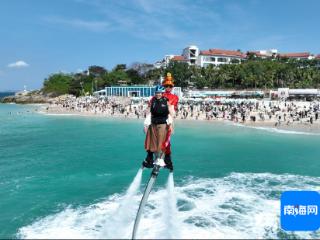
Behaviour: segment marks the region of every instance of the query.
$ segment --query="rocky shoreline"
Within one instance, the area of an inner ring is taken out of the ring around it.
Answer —
[[[27,104],[36,104],[51,103],[53,102],[55,98],[51,95],[49,94],[45,94],[42,92],[38,90],[37,91],[25,92],[16,93],[15,95],[7,96],[4,97],[0,99],[0,103],[8,103]]]

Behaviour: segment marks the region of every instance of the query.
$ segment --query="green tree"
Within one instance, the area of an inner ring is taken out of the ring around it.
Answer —
[[[164,76],[165,70],[162,68],[156,68],[149,70],[145,75],[145,80],[143,80],[147,83],[149,82],[158,83],[159,79],[160,81],[161,76]]]
[[[81,85],[81,81],[79,77],[74,76],[71,81],[69,87],[69,94],[71,94],[78,97],[79,96],[83,95],[82,87]]]
[[[134,85],[141,84],[145,83],[145,79],[140,76],[138,71],[137,71],[133,69],[130,69],[126,71],[126,73],[128,77],[130,80],[131,84],[136,84]]]
[[[126,64],[117,64],[113,70],[114,71],[125,71],[126,69]]]
[[[67,94],[69,91],[69,86],[72,80],[72,75],[68,74],[60,73],[56,73],[58,74],[54,74],[50,75],[47,79],[45,79],[43,86],[43,92],[48,93],[53,93],[57,95]]]
[[[104,68],[100,66],[92,65],[94,66],[89,66],[88,71],[89,69],[89,74],[94,76],[96,79],[96,77],[100,77],[100,78],[106,74],[107,74],[108,71]]]
[[[191,82],[192,71],[190,69],[188,64],[187,63],[171,61],[169,64],[169,65],[165,70],[165,75],[168,71],[169,72],[172,74],[174,80],[175,86],[178,86],[184,88],[188,87],[189,82]]]
[[[151,64],[138,63],[134,63],[128,70],[125,64],[118,64],[110,73],[103,67],[94,65],[89,67],[87,71],[82,73],[68,74],[60,73],[52,74],[44,80],[42,92],[58,95],[69,93],[78,96],[86,94],[90,94],[94,91],[104,88],[105,86],[118,85],[120,81],[124,81],[130,84],[145,84],[149,82],[157,83],[161,76],[165,76],[167,72],[171,72],[174,79],[175,85],[184,88],[194,86],[200,89],[205,87],[214,88],[234,88],[238,89],[259,88],[276,88],[280,87],[301,88],[320,88],[320,59],[308,60],[300,60],[284,58],[275,58],[263,59],[252,56],[238,65],[238,63],[222,65],[217,67],[212,65],[202,68],[195,66],[190,66],[186,63],[180,62],[171,62],[167,68],[153,68]]]
[[[106,86],[117,85],[119,84],[119,81],[125,81],[129,83],[130,85],[130,80],[127,73],[126,72],[122,70],[118,70],[114,69],[114,70],[109,73],[109,74],[105,76],[105,80]]]

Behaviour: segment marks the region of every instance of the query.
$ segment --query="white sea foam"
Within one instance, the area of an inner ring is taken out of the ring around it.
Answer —
[[[275,128],[269,127],[264,127],[250,126],[237,123],[235,123],[231,125],[234,125],[240,127],[250,128],[260,130],[276,133],[287,134],[305,135],[320,135],[320,133],[315,133],[299,131],[287,130]]]
[[[285,232],[280,229],[279,213],[280,209],[280,195],[283,190],[311,190],[320,191],[320,178],[294,175],[278,175],[266,173],[261,174],[245,173],[233,173],[225,177],[212,179],[203,179],[190,178],[180,182],[178,187],[173,185],[173,175],[169,176],[167,186],[151,193],[141,220],[137,236],[139,238],[251,238],[320,238],[320,231],[314,232]],[[134,218],[141,198],[141,192],[137,191],[138,179],[126,193],[112,195],[105,201],[83,208],[73,209],[69,207],[60,213],[48,216],[20,229],[17,237],[24,238],[131,238]]]
[[[42,113],[49,116],[80,116],[80,114],[70,113],[71,114],[67,113],[52,113],[40,112],[39,110],[39,113]]]

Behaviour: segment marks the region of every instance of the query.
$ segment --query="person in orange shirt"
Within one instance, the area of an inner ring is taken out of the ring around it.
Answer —
[[[172,93],[173,88],[174,86],[173,79],[171,75],[171,73],[167,73],[167,75],[163,82],[162,81],[162,86],[166,87],[165,88],[165,92],[163,94],[169,101],[170,105],[172,105],[174,106],[174,110],[177,111],[178,109],[178,105],[179,97],[176,95]]]
[[[179,97],[176,95],[172,93],[173,88],[174,86],[173,79],[171,75],[172,74],[168,72],[166,76],[166,77],[162,83],[162,87],[163,85],[165,89],[165,91],[163,94],[163,96],[167,98],[168,100],[169,105],[173,106],[174,110],[174,112],[178,110],[178,105]],[[173,169],[173,166],[171,158],[171,148],[170,137],[172,132],[170,131],[168,131],[166,139],[167,139],[167,143],[165,147],[165,157],[164,159],[165,163],[168,167],[169,168]]]

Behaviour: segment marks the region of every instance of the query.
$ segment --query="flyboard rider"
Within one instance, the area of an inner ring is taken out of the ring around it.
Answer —
[[[173,106],[173,114],[175,114],[171,117],[174,117],[176,112],[178,109],[178,105],[179,97],[176,95],[172,93],[173,88],[174,86],[173,79],[171,73],[168,72],[166,77],[162,83],[162,86],[164,86],[165,90],[164,94],[162,95],[168,99],[169,105]],[[165,163],[168,163],[172,165],[171,154],[171,149],[170,136],[169,134],[168,143],[166,146],[165,152],[165,157],[164,159]],[[173,133],[172,131],[170,134]]]
[[[171,154],[170,137],[173,130],[173,117],[175,113],[175,109],[177,108],[178,98],[177,96],[171,93],[173,86],[172,78],[170,73],[168,73],[166,79],[162,82],[163,86],[156,86],[155,95],[149,102],[149,106],[150,114],[148,114],[144,122],[144,130],[146,134],[145,143],[145,148],[147,152],[146,159],[142,162],[143,167],[149,168],[153,168],[154,165],[153,160],[153,154],[161,152],[165,154],[164,160],[165,164],[165,167],[172,171],[173,171],[173,165],[171,159]]]

